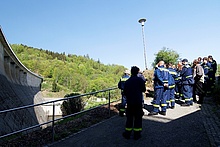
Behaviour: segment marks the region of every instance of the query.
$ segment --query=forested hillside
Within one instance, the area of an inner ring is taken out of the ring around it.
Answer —
[[[68,93],[75,92],[85,93],[99,90],[110,87],[116,86],[125,69],[125,67],[118,65],[103,65],[98,59],[97,61],[89,57],[89,55],[81,56],[74,55],[70,54],[66,55],[65,52],[61,53],[54,52],[42,49],[32,48],[34,47],[29,47],[25,45],[12,44],[11,46],[13,50],[21,62],[29,69],[33,72],[38,74],[44,78],[42,86],[42,91],[47,94],[48,97],[54,96],[54,93],[63,93],[57,96],[62,96]]]

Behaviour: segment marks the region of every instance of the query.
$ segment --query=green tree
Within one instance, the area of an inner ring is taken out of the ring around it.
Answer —
[[[179,54],[175,51],[171,49],[164,47],[156,54],[155,55],[156,57],[153,64],[153,68],[159,61],[163,60],[165,63],[170,63],[174,64],[177,63],[177,62],[179,58]]]
[[[101,60],[95,61],[94,59],[90,58],[88,54],[83,56],[74,55],[70,54],[66,55],[65,52],[61,53],[53,52],[52,51],[35,48],[20,44],[12,44],[11,46],[16,55],[22,63],[25,66],[33,72],[38,74],[44,78],[44,83],[43,81],[42,87],[43,91],[55,91],[53,92],[61,91],[59,92],[65,91],[66,93],[77,92],[81,93],[95,91],[110,87],[116,86],[125,68],[124,66],[114,65],[116,64],[109,65],[105,65],[99,61]]]

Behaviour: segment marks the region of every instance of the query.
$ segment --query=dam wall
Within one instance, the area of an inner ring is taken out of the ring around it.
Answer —
[[[32,72],[21,63],[13,51],[6,39],[4,35],[1,26],[0,29],[0,111],[1,111],[18,107],[22,107],[22,106],[35,104],[43,102],[43,98],[41,92],[41,84],[44,79],[40,76]],[[8,133],[35,125],[41,123],[46,122],[46,114],[41,106],[10,112],[0,114],[0,136]]]

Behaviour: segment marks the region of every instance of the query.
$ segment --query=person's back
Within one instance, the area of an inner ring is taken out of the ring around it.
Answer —
[[[130,104],[142,104],[142,92],[145,92],[146,90],[145,84],[143,80],[140,78],[136,76],[131,76],[125,83],[125,87],[124,92],[125,94],[127,99],[127,103]]]
[[[124,138],[128,139],[129,140],[133,129],[134,135],[134,139],[136,140],[140,138],[141,138],[142,124],[142,117],[144,113],[143,114],[142,105],[142,92],[145,92],[146,90],[145,84],[144,80],[138,77],[137,76],[139,69],[138,67],[134,66],[131,69],[131,77],[125,82],[124,93],[126,97],[127,101],[127,105],[126,116],[127,118],[125,128],[125,132],[122,134]]]
[[[125,74],[121,77],[119,82],[118,83],[118,88],[122,90],[124,90],[124,85],[126,81],[130,78],[129,73],[129,71],[127,70],[123,73]]]
[[[126,103],[126,98],[124,94],[124,88],[125,82],[130,78],[129,74],[130,76],[130,71],[129,70],[125,70],[124,75],[121,77],[119,82],[118,83],[118,87],[121,91],[121,95],[122,95],[121,99],[121,103],[119,107],[119,116],[124,116],[125,111],[126,111],[125,107],[127,102]]]
[[[169,83],[169,88],[173,88],[175,87],[175,78],[177,78],[177,72],[175,71],[176,70],[171,67],[168,68],[170,74],[169,77],[169,81],[168,79]],[[172,87],[170,87],[170,86],[171,86]]]
[[[205,77],[208,78],[208,74],[211,67],[211,64],[208,62],[208,58],[206,57],[203,58],[203,62],[202,66],[204,70]]]
[[[147,80],[141,72],[140,71],[137,75],[137,77],[141,78],[145,83]]]
[[[186,84],[186,85],[190,84],[194,84],[193,81],[193,71],[191,67],[186,63],[183,67],[181,72],[180,73],[181,77],[182,75],[182,84]]]

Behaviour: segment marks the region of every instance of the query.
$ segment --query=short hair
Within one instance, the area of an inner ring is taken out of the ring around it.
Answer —
[[[199,64],[201,62],[197,59],[196,58],[193,62],[193,64]]]
[[[132,66],[131,69],[131,74],[133,75],[137,75],[140,69],[136,66]]]
[[[208,60],[208,58],[206,57],[204,57],[203,60]]]
[[[208,57],[208,59],[214,60],[213,59],[213,58],[210,54]]]

